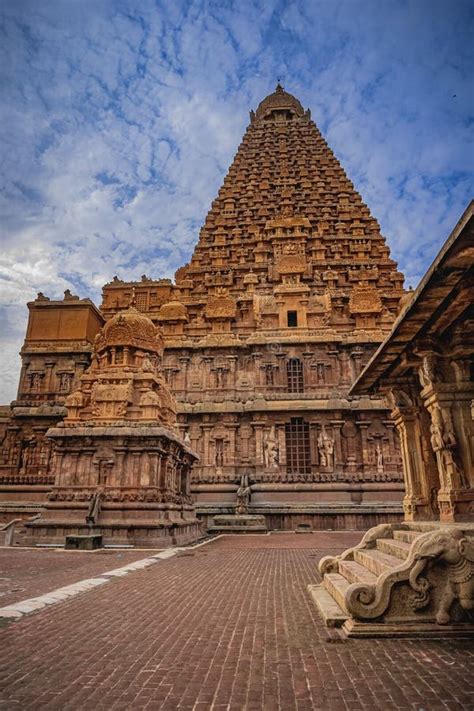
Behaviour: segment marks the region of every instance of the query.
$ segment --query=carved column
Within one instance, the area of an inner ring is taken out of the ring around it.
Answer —
[[[179,358],[180,367],[182,373],[181,382],[181,386],[184,392],[187,393],[188,387],[188,371],[190,360],[190,356],[183,356]]]
[[[341,434],[341,430],[344,424],[344,420],[331,420],[330,423],[333,429],[334,445],[334,467],[335,471],[341,471],[343,462],[342,447]]]
[[[263,434],[264,422],[253,422],[252,425],[254,429],[255,433],[255,462],[257,466],[264,466],[263,451]]]
[[[373,473],[373,467],[371,461],[367,436],[367,431],[371,421],[359,420],[355,422],[359,429],[361,441],[362,461],[363,469],[364,473]]]
[[[470,404],[474,391],[474,387],[469,378],[468,368],[463,367],[462,359],[441,362],[433,352],[424,355],[419,371],[420,381],[422,386],[421,397],[430,417],[430,434],[431,448],[435,454],[440,483],[438,498],[441,522],[471,520],[474,501],[474,427],[470,413]]]
[[[388,397],[391,408],[391,415],[399,434],[404,475],[405,493],[403,504],[406,521],[424,520],[431,520],[436,518],[436,512],[431,501],[436,494],[437,482],[432,479],[432,471],[425,464],[426,450],[421,423],[421,405],[415,402],[407,391],[400,389],[392,389]]]
[[[286,448],[285,425],[284,421],[280,423],[276,423],[276,432],[278,444],[279,458],[280,471],[286,472]]]
[[[207,466],[211,464],[210,451],[210,432],[213,427],[213,425],[209,423],[205,423],[201,425],[203,432],[203,454],[202,465]]]

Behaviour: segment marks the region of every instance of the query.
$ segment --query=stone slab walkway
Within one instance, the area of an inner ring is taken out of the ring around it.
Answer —
[[[0,709],[140,709],[242,711],[370,710],[455,711],[474,708],[474,648],[461,641],[355,640],[339,642],[327,634],[307,593],[306,584],[319,580],[315,567],[320,556],[339,551],[360,539],[360,534],[339,534],[319,533],[310,535],[282,534],[254,537],[223,537],[197,549],[183,551],[174,557],[107,583],[56,605],[37,611],[0,630]]]

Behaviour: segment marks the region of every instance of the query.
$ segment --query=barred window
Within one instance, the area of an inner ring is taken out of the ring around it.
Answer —
[[[286,449],[287,469],[287,473],[292,474],[298,473],[307,474],[311,473],[311,460],[310,445],[309,424],[302,418],[291,418],[290,422],[285,424]]]
[[[146,311],[147,309],[147,304],[148,298],[147,300],[148,295],[147,292],[138,292],[135,296],[136,308],[140,311]]]
[[[304,392],[303,364],[298,358],[291,358],[287,363],[287,370],[288,392],[293,393],[300,393]]]

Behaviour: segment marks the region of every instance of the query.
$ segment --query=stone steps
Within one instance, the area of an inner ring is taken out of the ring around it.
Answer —
[[[409,530],[395,530],[393,533],[393,538],[399,541],[403,541],[411,544],[415,540],[422,534],[422,532]]]
[[[346,593],[352,583],[375,585],[380,575],[399,567],[407,559],[413,542],[422,533],[415,531],[400,530],[394,532],[394,538],[377,539],[375,548],[356,549],[353,553],[353,560],[340,560],[338,564],[338,572],[328,573],[324,575],[322,584],[318,586],[310,586],[310,592],[327,626],[338,627],[342,625],[346,626],[346,621],[352,619],[346,608]]]
[[[397,557],[384,553],[376,548],[377,549],[370,549],[356,550],[354,553],[354,557],[355,561],[366,567],[371,572],[378,576],[400,565],[402,561]]]
[[[345,602],[345,594],[350,584],[347,579],[338,573],[329,573],[324,576],[324,586],[333,599],[337,602],[343,613],[347,614]]]
[[[344,576],[349,583],[375,583],[378,577],[364,566],[354,561],[347,560],[339,563],[339,573]]]
[[[331,595],[325,588],[324,585],[309,585],[308,588],[310,594],[323,619],[323,621],[326,627],[340,627],[350,618],[340,607]]]
[[[388,554],[402,560],[408,559],[407,558],[412,544],[404,541],[391,539],[378,539],[376,543],[377,549],[384,553]]]

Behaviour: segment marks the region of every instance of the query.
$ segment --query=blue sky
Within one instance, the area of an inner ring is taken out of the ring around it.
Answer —
[[[125,278],[172,276],[177,267],[188,261],[200,227],[248,124],[248,111],[273,89],[277,78],[311,110],[311,114],[375,216],[409,284],[416,285],[474,193],[473,187],[474,67],[474,3],[469,0],[220,0],[2,0],[0,7],[0,70],[1,74],[0,315],[4,376],[0,388],[0,403],[14,398],[27,314],[25,303],[40,290],[57,299],[66,288],[100,302],[100,287],[115,274]]]

